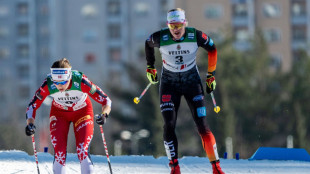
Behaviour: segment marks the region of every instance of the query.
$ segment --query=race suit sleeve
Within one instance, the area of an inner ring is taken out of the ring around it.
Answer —
[[[145,42],[145,52],[146,56],[147,64],[148,65],[154,66],[155,60],[154,48],[157,47],[159,48],[160,44],[160,31],[158,31],[156,32],[149,36],[149,37]]]
[[[81,90],[85,93],[86,93],[93,99],[97,102],[101,104],[103,106],[107,105],[111,107],[112,102],[108,96],[96,85],[88,79],[86,75],[83,74],[81,85]]]
[[[41,105],[47,96],[50,94],[48,89],[47,82],[47,81],[46,78],[38,90],[36,91],[34,96],[28,106],[26,110],[26,119],[31,118],[35,119],[36,113],[36,111]]]
[[[215,71],[216,70],[217,58],[217,50],[215,45],[212,39],[203,32],[198,30],[196,30],[197,42],[198,46],[203,48],[208,51],[208,69],[207,71],[211,73]]]

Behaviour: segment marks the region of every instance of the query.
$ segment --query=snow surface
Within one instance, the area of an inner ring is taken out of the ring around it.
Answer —
[[[250,161],[246,159],[234,160],[236,159],[221,159],[221,167],[226,174],[296,174],[310,174],[310,162],[298,161],[280,161],[264,160]],[[110,158],[113,174],[169,174],[170,170],[167,163],[168,163],[167,157],[154,158],[153,156],[110,156]],[[8,151],[0,151],[0,174],[33,174],[37,173],[35,159],[33,154],[28,155],[26,152],[15,150]],[[179,159],[182,174],[211,174],[212,172],[211,166],[207,158],[203,157],[193,157],[187,156]],[[53,157],[50,153],[39,152],[38,155],[40,174],[52,174],[52,167]],[[106,156],[96,155],[91,155],[94,166],[94,174],[110,174]],[[80,173],[80,165],[76,154],[68,154],[66,166],[67,168],[67,174],[73,174]]]

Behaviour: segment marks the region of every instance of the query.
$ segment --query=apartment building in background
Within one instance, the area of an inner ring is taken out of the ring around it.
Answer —
[[[3,83],[0,87],[0,106],[2,118],[8,118],[12,115],[19,115],[24,114],[28,103],[36,90],[50,71],[51,64],[56,60],[65,57],[69,59],[74,69],[84,72],[90,79],[101,87],[105,88],[107,84],[125,88],[130,87],[131,83],[124,65],[133,64],[141,69],[145,70],[144,43],[147,37],[153,32],[165,24],[166,18],[165,16],[168,9],[172,8],[173,4],[173,0],[161,0],[157,1],[147,0],[142,1],[138,0],[131,0],[127,1],[119,0],[94,0],[90,1],[80,0],[57,0],[53,1],[45,0],[1,0],[0,5],[0,79]]]
[[[18,0],[14,1],[8,0],[2,0],[0,3],[0,71],[1,69],[0,78],[3,83],[0,87],[0,106],[2,119],[12,117],[19,114],[20,118],[25,118],[20,113],[24,113],[31,96],[39,86],[38,80],[43,80],[43,68],[46,68],[50,64],[49,45],[50,36],[49,31],[49,21],[50,17],[48,0],[33,1],[29,0]]]
[[[198,28],[214,37],[215,41],[222,38],[224,32],[231,30],[236,38],[234,45],[235,48],[239,50],[246,50],[250,48],[249,39],[258,29],[262,31],[267,42],[272,61],[271,66],[286,72],[290,70],[292,61],[298,58],[298,50],[301,49],[309,50],[308,48],[310,44],[310,1],[304,0],[227,0],[197,0],[193,1],[183,0],[175,0],[175,6],[182,8],[186,11],[186,16],[189,22],[189,25]]]
[[[50,70],[51,63],[60,58],[67,57],[74,68],[84,72],[93,81],[103,88],[109,83],[118,87],[131,88],[131,81],[124,65],[132,64],[143,73],[145,73],[144,43],[147,37],[152,33],[166,26],[166,14],[168,10],[178,7],[185,9],[189,25],[197,28],[211,35],[215,41],[223,39],[223,32],[232,31],[236,38],[234,47],[240,51],[249,49],[249,40],[259,28],[264,33],[272,59],[272,66],[283,71],[289,71],[292,63],[298,56],[298,49],[308,49],[310,41],[310,1],[304,0],[182,0],[160,0],[156,1],[148,0],[93,0],[89,1],[81,0],[57,0],[53,1],[47,0],[1,0],[0,5],[0,78],[1,82],[0,89],[0,101],[1,117],[7,118],[14,114],[19,115],[24,114],[26,106],[32,96]]]
[[[51,28],[53,33],[52,36],[56,38],[51,43],[53,51],[53,59],[61,57],[67,57],[72,61],[72,65],[77,69],[82,71],[89,76],[90,79],[96,79],[93,81],[102,84],[108,83],[116,84],[121,87],[129,87],[130,81],[128,74],[125,70],[124,65],[131,64],[140,65],[142,52],[144,53],[144,43],[149,34],[161,27],[163,11],[167,11],[172,1],[166,0],[155,1],[149,0],[132,0],[128,1],[116,0],[94,0],[90,1],[80,0],[67,0],[65,1],[54,1],[51,7],[53,16]]]

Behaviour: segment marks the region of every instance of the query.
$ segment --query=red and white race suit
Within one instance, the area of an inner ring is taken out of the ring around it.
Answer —
[[[89,156],[88,149],[93,136],[94,123],[93,119],[94,115],[91,101],[89,96],[103,106],[108,105],[111,107],[111,101],[107,95],[96,85],[89,80],[83,73],[76,71],[72,71],[72,79],[67,83],[70,83],[68,88],[65,92],[60,92],[53,83],[49,74],[41,86],[36,92],[27,109],[26,117],[35,119],[36,111],[41,105],[46,97],[49,96],[53,97],[53,100],[50,113],[50,130],[51,142],[54,148],[54,158],[55,158],[53,167],[54,173],[65,173],[65,167],[67,143],[69,128],[72,121],[73,125],[76,142],[76,148],[79,160],[80,160],[82,173],[91,173],[93,167]]]

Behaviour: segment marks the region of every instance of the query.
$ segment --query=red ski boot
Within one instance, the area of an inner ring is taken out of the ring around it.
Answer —
[[[172,160],[170,160],[169,165],[171,169],[171,173],[169,174],[181,174],[180,169],[178,162],[178,160],[176,159]]]
[[[220,163],[218,159],[217,161],[215,161],[211,162],[213,171],[213,174],[225,174],[222,170],[220,166]]]

